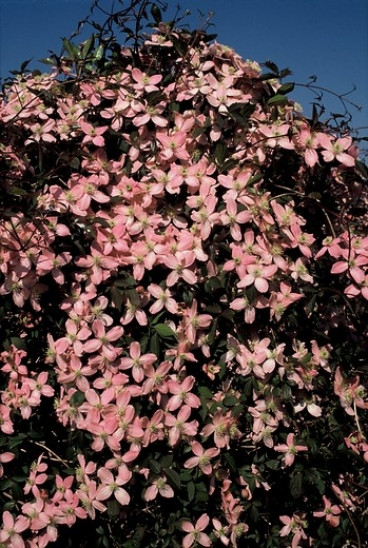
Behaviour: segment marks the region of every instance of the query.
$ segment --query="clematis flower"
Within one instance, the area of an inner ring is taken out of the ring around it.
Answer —
[[[148,487],[145,493],[144,498],[147,502],[155,499],[159,493],[164,498],[174,498],[174,492],[170,485],[167,484],[167,479],[164,477],[160,477],[154,481],[152,485]]]
[[[141,354],[140,342],[135,341],[130,344],[130,357],[120,358],[120,368],[124,370],[132,368],[132,375],[134,380],[138,383],[143,382],[145,375],[145,369],[152,365],[157,360],[157,356],[153,353],[149,353],[142,355]]]
[[[352,140],[351,136],[339,138],[335,140],[330,136],[324,133],[320,133],[318,139],[321,146],[324,150],[321,152],[323,157],[326,162],[331,162],[336,159],[338,161],[342,164],[348,167],[353,167],[355,164],[355,158],[345,151],[348,151],[352,144]]]
[[[79,122],[79,126],[82,131],[85,135],[82,140],[82,144],[92,142],[95,146],[102,147],[105,145],[105,141],[102,135],[108,130],[108,126],[95,127],[91,124],[80,118]]]
[[[118,474],[115,478],[111,471],[105,468],[100,468],[97,473],[101,483],[96,492],[96,501],[104,501],[108,499],[113,495],[118,502],[123,506],[129,505],[130,500],[130,496],[126,490],[122,486],[129,482],[132,476],[132,473],[126,465],[122,464],[119,468]]]
[[[195,526],[191,523],[187,521],[184,521],[181,526],[183,531],[188,533],[184,538],[182,544],[183,548],[189,548],[196,543],[202,546],[208,547],[212,546],[212,542],[207,534],[203,532],[209,524],[209,516],[206,514],[202,514],[195,524]]]
[[[280,452],[284,452],[283,460],[286,466],[290,466],[293,464],[296,454],[300,451],[308,451],[308,447],[301,445],[294,445],[294,439],[295,433],[288,433],[286,444],[279,444],[274,446],[274,450]]]
[[[291,544],[291,548],[299,548],[300,542],[301,539],[307,540],[307,537],[303,529],[308,525],[305,519],[305,514],[298,515],[294,513],[292,517],[285,515],[278,517],[284,525],[281,529],[279,533],[281,537],[287,536],[291,534],[293,535],[292,543]]]
[[[14,548],[24,548],[25,544],[20,534],[28,528],[29,524],[29,519],[24,516],[19,516],[15,519],[9,511],[5,511],[3,514],[3,525],[0,531],[0,542],[7,546],[11,546]]]
[[[338,505],[332,505],[331,501],[330,501],[324,494],[322,498],[324,505],[324,510],[312,512],[314,516],[324,518],[331,527],[338,527],[340,520],[339,514],[341,514],[341,507]]]
[[[190,458],[185,461],[184,466],[186,468],[193,468],[198,466],[205,475],[210,475],[212,472],[212,467],[210,463],[210,460],[219,454],[219,448],[212,448],[205,450],[199,442],[194,441],[191,445],[191,449],[195,456]]]

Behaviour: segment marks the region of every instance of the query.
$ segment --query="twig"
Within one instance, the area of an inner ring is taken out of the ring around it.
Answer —
[[[50,454],[52,454],[55,458],[57,460],[63,464],[67,469],[69,466],[68,462],[64,460],[55,453],[55,452],[45,445],[43,443],[32,440],[30,440],[31,442],[45,450]]]

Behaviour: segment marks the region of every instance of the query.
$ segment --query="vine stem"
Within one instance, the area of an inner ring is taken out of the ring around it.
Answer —
[[[366,437],[361,428],[358,414],[357,409],[356,401],[354,398],[353,408],[354,412],[354,416],[357,428],[360,435],[362,439],[366,441]]]
[[[52,450],[44,444],[43,443],[32,440],[31,441],[32,443],[40,447],[46,451],[50,454],[54,456],[54,458],[63,464],[66,468],[69,466],[68,462],[63,459]]]

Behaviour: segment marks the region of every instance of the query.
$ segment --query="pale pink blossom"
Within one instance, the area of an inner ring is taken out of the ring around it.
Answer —
[[[187,521],[184,521],[181,526],[182,530],[188,533],[184,538],[182,544],[183,548],[190,548],[194,544],[198,544],[207,547],[212,546],[212,542],[207,534],[203,532],[207,527],[209,523],[209,516],[206,514],[202,514],[198,519],[195,526],[191,523]]]

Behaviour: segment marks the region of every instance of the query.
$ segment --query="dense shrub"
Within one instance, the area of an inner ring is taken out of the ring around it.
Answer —
[[[287,96],[293,86],[272,63],[263,74],[258,63],[244,59],[203,32],[189,32],[161,22],[157,4],[152,6],[157,25],[152,35],[132,47],[118,46],[116,40],[94,37],[78,46],[66,40],[66,52],[50,74],[21,73],[5,85],[0,105],[0,272],[1,316],[0,497],[3,513],[0,546],[22,547],[67,546],[171,547],[210,546],[366,546],[367,537],[367,348],[368,257],[366,171],[351,136],[333,130],[317,118],[307,119]]]

